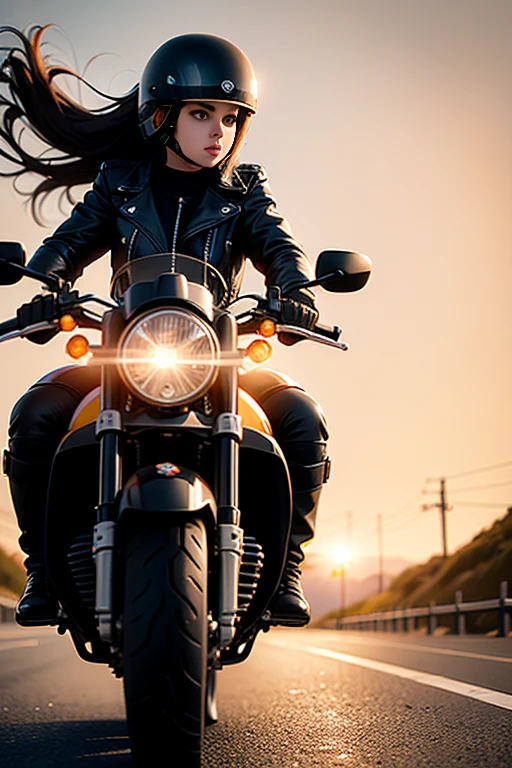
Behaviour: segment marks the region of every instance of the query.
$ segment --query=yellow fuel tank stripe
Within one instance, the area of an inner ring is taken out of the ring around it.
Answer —
[[[239,413],[242,419],[242,426],[253,428],[270,435],[272,434],[271,426],[267,416],[262,408],[253,397],[240,388],[239,393]],[[100,410],[100,388],[96,387],[81,402],[75,411],[71,421],[70,431],[74,431],[90,423],[95,422]]]

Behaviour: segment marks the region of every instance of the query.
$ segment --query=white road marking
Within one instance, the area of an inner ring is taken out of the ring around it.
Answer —
[[[0,651],[11,650],[20,648],[25,647],[34,647],[39,645],[39,640],[35,639],[28,639],[24,640],[11,641],[4,642],[0,642]]]
[[[304,645],[269,639],[267,642],[273,645],[286,648],[290,648],[339,661],[410,680],[417,683],[440,689],[467,697],[505,709],[512,710],[512,695],[462,682],[441,676],[377,661],[312,646]]]
[[[393,648],[395,647],[404,648],[411,651],[425,653],[425,652],[444,655],[449,655],[484,660],[508,663],[512,663],[512,658],[471,652],[467,651],[460,651],[449,649],[435,648],[425,645],[418,645],[414,646],[411,644],[379,640],[374,643],[377,646],[383,646]],[[358,643],[361,641],[354,638],[341,637],[344,642],[351,642]]]

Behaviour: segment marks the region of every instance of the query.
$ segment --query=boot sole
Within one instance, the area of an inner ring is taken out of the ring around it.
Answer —
[[[56,626],[61,624],[63,620],[63,616],[42,617],[36,618],[24,618],[15,614],[15,620],[18,625],[22,627],[52,626]]]
[[[298,618],[290,617],[286,617],[270,616],[270,626],[300,627],[306,626],[310,621],[310,617]]]

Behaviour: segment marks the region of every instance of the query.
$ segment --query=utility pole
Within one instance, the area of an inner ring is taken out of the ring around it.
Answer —
[[[377,516],[377,524],[378,546],[379,557],[378,580],[378,585],[379,593],[383,592],[383,551],[382,528],[382,514],[379,513]]]
[[[446,506],[445,483],[445,478],[440,478],[440,502],[441,526],[442,530],[443,550],[443,557],[447,559],[447,537],[446,518],[447,504]]]
[[[447,549],[447,536],[446,513],[450,508],[446,501],[446,497],[445,478],[440,478],[440,501],[428,504],[422,504],[422,510],[426,511],[431,508],[438,508],[440,511],[443,554],[443,558],[447,558],[448,554]],[[427,478],[427,482],[431,481]]]

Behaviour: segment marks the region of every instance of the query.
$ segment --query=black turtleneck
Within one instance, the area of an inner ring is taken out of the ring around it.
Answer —
[[[155,170],[152,181],[152,188],[158,215],[161,221],[167,240],[168,248],[172,249],[173,238],[178,208],[178,202],[181,197],[183,201],[179,225],[179,236],[182,235],[195,212],[206,190],[214,181],[216,169],[203,169],[191,172],[178,170],[162,165]]]

